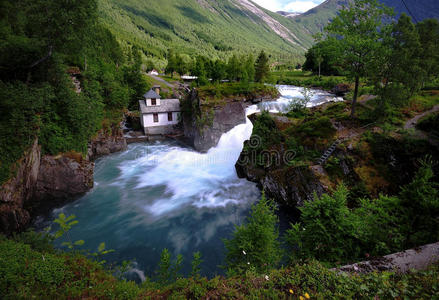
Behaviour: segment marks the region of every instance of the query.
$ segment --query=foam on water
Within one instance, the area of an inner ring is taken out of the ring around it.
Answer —
[[[275,101],[264,102],[259,104],[257,108],[261,109],[276,113],[282,112],[283,113],[287,112],[290,104],[294,98],[298,98],[302,99],[304,98],[303,94],[304,88],[300,87],[296,87],[282,85],[277,87],[281,95],[281,97]],[[343,101],[343,97],[335,97],[331,94],[325,91],[314,89],[312,91],[312,96],[307,106],[310,107],[316,106],[327,102],[331,102]]]
[[[254,126],[248,119],[246,123],[237,126],[222,136],[217,146],[202,154],[171,141],[164,141],[153,143],[142,143],[129,145],[128,150],[101,158],[95,163],[95,187],[82,198],[59,209],[54,210],[51,217],[43,220],[39,219],[43,228],[51,223],[56,216],[62,212],[68,215],[75,214],[80,225],[73,227],[69,234],[72,240],[82,239],[86,241],[85,247],[94,252],[101,242],[106,242],[108,249],[115,249],[114,253],[108,255],[105,260],[117,263],[126,260],[135,260],[138,264],[131,271],[132,275],[143,281],[144,274],[153,275],[162,248],[167,248],[174,254],[183,254],[186,262],[183,268],[189,272],[192,253],[196,251],[202,251],[204,260],[203,271],[206,275],[216,275],[224,253],[221,239],[229,237],[235,225],[240,224],[248,214],[252,204],[260,198],[260,192],[255,184],[237,177],[235,166],[243,147],[244,141],[250,138]],[[262,108],[280,112],[295,97],[301,97],[300,88],[279,86],[282,96],[279,100],[249,107],[246,111],[248,115],[258,112]],[[313,98],[313,104],[327,101],[328,94],[318,91]],[[59,239],[59,246],[65,240]]]

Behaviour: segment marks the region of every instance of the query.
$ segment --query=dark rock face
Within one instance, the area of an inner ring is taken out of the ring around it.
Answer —
[[[257,183],[265,192],[268,197],[274,200],[281,205],[288,208],[294,208],[302,206],[307,201],[313,199],[315,192],[319,197],[328,190],[320,181],[317,175],[308,166],[300,167],[296,167],[273,169],[266,169],[249,164],[242,164],[238,162],[235,166],[237,173],[240,178],[245,178],[250,181]],[[239,161],[247,161],[245,157],[247,154],[243,152]]]
[[[90,143],[87,158],[83,159],[81,155],[41,156],[41,151],[37,139],[18,164],[18,168],[15,176],[0,187],[0,232],[7,234],[24,230],[30,223],[33,216],[37,213],[56,207],[85,193],[93,187],[94,163],[90,161],[104,155],[125,150],[127,146],[121,130],[117,128],[112,130],[112,134],[108,135],[101,133]]]
[[[246,119],[245,108],[243,104],[239,102],[232,102],[225,105],[225,106],[219,109],[215,109],[212,124],[211,126],[208,125],[200,130],[195,129],[193,137],[193,141],[195,149],[201,152],[207,152],[210,148],[215,147],[218,143],[222,135],[232,129],[236,126],[245,123]]]
[[[38,206],[52,207],[62,201],[64,201],[83,194],[93,188],[93,172],[94,164],[88,160],[77,161],[71,158],[60,156],[62,157],[44,156],[41,161],[38,178],[34,195],[34,200],[39,204]]]
[[[244,124],[246,121],[245,105],[241,102],[227,102],[224,106],[212,108],[210,111],[200,112],[203,114],[202,118],[210,119],[208,123],[201,126],[197,124],[195,117],[184,119],[184,129],[185,135],[190,141],[196,150],[202,152],[206,152],[211,148],[217,145],[222,135],[240,124]]]
[[[41,150],[38,144],[38,140],[35,140],[33,145],[23,157],[19,165],[16,175],[7,182],[1,186],[0,193],[0,232],[7,234],[17,231],[23,230],[29,223],[31,219],[29,212],[24,208],[25,204],[29,201],[33,194],[39,171],[40,164]]]
[[[187,97],[185,107],[191,107],[191,113],[183,111],[183,115],[184,135],[196,150],[202,152],[206,152],[211,148],[217,145],[222,135],[237,126],[246,122],[246,107],[253,104],[265,101],[270,101],[279,96],[279,94],[275,95],[268,95],[253,93],[246,96],[237,96],[233,98],[226,98],[221,100],[221,104],[214,106],[208,103],[204,104],[202,100],[199,99],[197,90],[193,89]],[[199,122],[199,120],[204,120],[204,122]]]
[[[107,134],[102,131],[100,131],[97,137],[96,137],[90,142],[87,155],[89,160],[94,160],[100,157],[113,153],[127,150],[127,143],[120,128],[112,129],[112,134]]]

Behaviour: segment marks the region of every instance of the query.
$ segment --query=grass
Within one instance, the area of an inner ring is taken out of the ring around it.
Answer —
[[[0,298],[5,299],[27,299],[31,298],[52,299],[144,299],[197,299],[208,298],[247,299],[300,299],[308,297],[312,299],[344,298],[348,299],[431,298],[439,293],[439,286],[437,280],[439,276],[439,267],[435,264],[425,271],[414,271],[401,275],[389,272],[350,276],[331,271],[314,260],[277,270],[272,270],[263,276],[255,274],[250,269],[245,276],[225,278],[220,276],[211,279],[203,278],[179,278],[173,283],[162,285],[149,279],[140,285],[116,278],[98,262],[89,259],[80,254],[55,251],[42,236],[28,235],[26,239],[20,238],[14,240],[0,237],[0,277]]]
[[[198,91],[200,99],[205,100],[209,98],[218,100],[222,98],[232,97],[247,97],[253,95],[269,96],[276,97],[278,93],[277,89],[271,86],[260,83],[249,83],[236,82],[232,83],[213,84],[200,87]]]
[[[271,75],[271,82],[278,84],[282,84],[300,86],[314,87],[318,87],[326,90],[330,90],[334,88],[337,84],[342,83],[346,83],[347,79],[342,76],[323,76],[319,77],[307,71],[300,71],[296,70],[292,71],[288,70],[284,70],[280,71],[273,71]]]

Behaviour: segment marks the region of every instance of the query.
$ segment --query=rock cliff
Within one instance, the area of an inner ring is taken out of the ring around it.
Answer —
[[[250,181],[257,183],[260,188],[265,191],[267,197],[273,199],[279,204],[288,208],[295,208],[303,205],[305,201],[310,200],[314,197],[314,193],[319,196],[328,191],[328,187],[320,179],[319,173],[315,171],[312,167],[306,166],[294,166],[288,167],[279,161],[286,157],[285,153],[281,149],[278,156],[276,152],[276,158],[273,157],[277,162],[269,167],[260,166],[255,163],[253,155],[246,151],[242,152],[238,161],[235,167],[239,178],[245,178]],[[246,141],[244,145],[249,145],[250,141]]]
[[[37,140],[35,140],[31,148],[26,152],[21,160],[17,163],[18,167],[15,176],[1,186],[0,195],[0,232],[8,234],[12,232],[23,230],[29,223],[31,218],[29,211],[24,208],[25,205],[33,195],[39,172],[41,154],[41,150]]]
[[[202,152],[206,152],[211,148],[217,145],[222,135],[237,126],[246,122],[246,107],[255,103],[272,100],[276,95],[252,93],[245,96],[237,96],[223,97],[219,102],[211,99],[200,99],[197,90],[193,89],[184,102],[183,107],[183,118],[184,132],[185,136],[196,150]]]
[[[123,131],[118,127],[113,127],[109,133],[103,130],[99,131],[98,135],[94,138],[92,140],[89,144],[87,156],[88,156],[88,159],[92,161],[102,156],[126,150],[127,146],[126,140],[123,135]]]
[[[121,128],[113,128],[111,134],[106,134],[102,131],[90,142],[88,154],[84,159],[80,153],[67,153],[56,156],[41,155],[41,149],[36,139],[31,147],[17,164],[15,176],[1,186],[0,195],[0,232],[7,234],[24,230],[30,223],[33,217],[46,210],[51,209],[82,195],[93,188],[93,177],[94,165],[93,160],[103,155],[125,150],[127,146]]]

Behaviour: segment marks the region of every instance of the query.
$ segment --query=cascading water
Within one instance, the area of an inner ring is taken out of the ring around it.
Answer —
[[[242,150],[244,141],[250,138],[253,126],[248,119],[246,123],[237,126],[222,136],[217,146],[204,155],[170,141],[130,145],[127,151],[102,158],[95,163],[95,188],[80,199],[52,212],[52,216],[39,222],[39,228],[48,225],[61,211],[67,215],[75,214],[79,223],[69,234],[71,240],[85,240],[84,248],[95,252],[100,242],[106,242],[106,248],[116,250],[104,258],[108,261],[118,263],[124,260],[133,260],[136,267],[132,271],[138,279],[143,279],[145,274],[152,275],[157,266],[162,248],[168,248],[173,255],[182,254],[185,259],[183,270],[189,271],[192,253],[198,251],[202,252],[204,262],[202,266],[203,273],[210,276],[222,272],[218,267],[223,261],[224,247],[221,239],[229,237],[236,225],[241,223],[248,214],[252,204],[259,199],[260,193],[255,184],[236,177],[235,164]],[[283,111],[293,97],[301,97],[300,88],[284,86],[280,86],[281,99],[246,108],[248,115],[263,109],[274,111]],[[311,102],[314,105],[331,100],[340,100],[322,92],[316,92]]]

